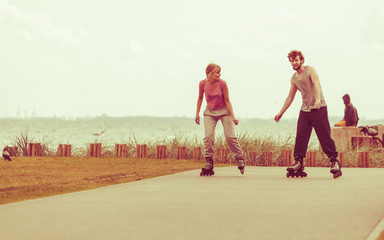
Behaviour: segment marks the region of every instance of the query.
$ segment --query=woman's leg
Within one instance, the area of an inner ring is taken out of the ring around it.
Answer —
[[[224,134],[226,140],[228,144],[230,149],[233,153],[237,160],[238,159],[243,159],[243,152],[241,148],[237,138],[235,134],[234,125],[231,116],[227,115],[220,118],[223,126]]]
[[[204,138],[204,152],[203,156],[206,158],[213,158],[214,152],[214,132],[217,124],[218,118],[211,116],[209,116],[205,115],[204,118],[205,137]]]

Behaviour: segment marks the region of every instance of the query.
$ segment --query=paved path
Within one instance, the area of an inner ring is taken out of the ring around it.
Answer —
[[[41,240],[64,239],[154,239],[158,240],[187,239],[305,239],[366,239],[382,218],[384,214],[384,169],[343,169],[343,178],[334,180],[329,172],[329,168],[307,168],[308,179],[286,179],[284,168],[274,167],[247,167],[245,175],[241,175],[235,167],[215,168],[216,175],[212,177],[200,177],[197,170],[174,175],[76,193],[4,205],[0,206],[0,239],[37,239]]]

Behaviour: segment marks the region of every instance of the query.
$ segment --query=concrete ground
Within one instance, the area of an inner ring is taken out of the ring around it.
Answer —
[[[307,168],[308,177],[304,179],[285,178],[285,168],[275,167],[247,167],[244,175],[240,174],[236,167],[215,168],[216,175],[209,177],[200,177],[198,170],[162,177],[87,191],[4,205],[0,205],[0,239],[50,239],[136,239],[167,239],[283,239],[372,239],[372,232],[384,216],[384,169],[361,169],[355,168],[343,169],[343,176],[339,179],[333,179],[328,168]]]

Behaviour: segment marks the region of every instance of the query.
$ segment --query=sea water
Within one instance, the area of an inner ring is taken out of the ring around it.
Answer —
[[[26,119],[16,118],[6,118],[0,119],[0,146],[15,146],[15,139],[24,136],[28,136],[28,142],[50,143],[48,145],[67,144],[82,146],[94,142],[100,142],[107,144],[134,142],[139,144],[151,142],[160,142],[171,138],[202,141],[204,134],[204,128],[203,123],[199,125],[195,123],[193,118],[179,117],[96,117],[92,118],[75,118],[71,119],[59,118],[30,118]],[[270,137],[278,140],[290,138],[294,137],[296,132],[296,119],[282,119],[278,124],[272,119],[240,119],[239,125],[235,127],[236,134],[254,137]],[[220,121],[215,132],[216,137],[223,137],[223,131]],[[360,122],[364,125],[370,125],[381,124],[376,121],[364,120]],[[340,119],[337,118],[330,119],[331,126]],[[316,137],[313,132],[311,141]]]

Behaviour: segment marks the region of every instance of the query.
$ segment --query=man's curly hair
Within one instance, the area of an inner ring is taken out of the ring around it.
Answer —
[[[304,57],[301,51],[296,50],[292,50],[288,55],[288,58],[289,60],[297,58],[296,57],[296,56],[300,56],[300,60],[304,60]]]

